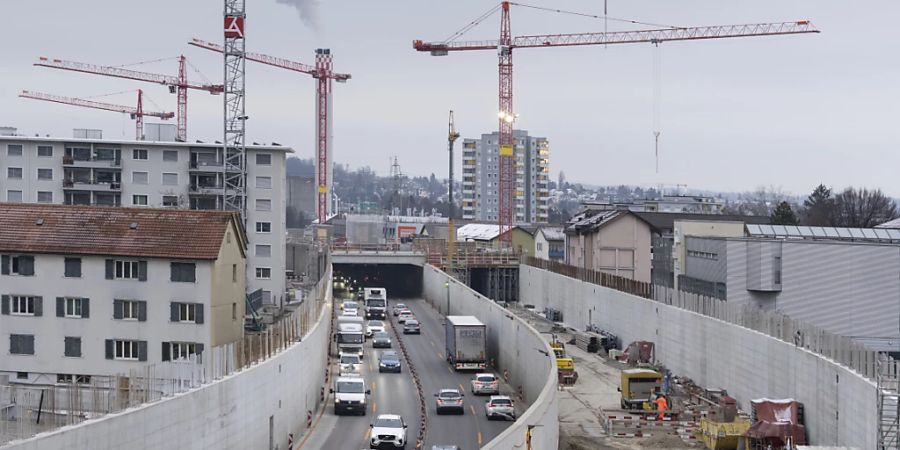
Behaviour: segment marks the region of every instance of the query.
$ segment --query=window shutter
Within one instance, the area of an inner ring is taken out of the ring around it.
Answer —
[[[170,305],[170,318],[171,322],[178,322],[179,320],[179,303],[175,302],[171,302]]]
[[[147,341],[138,341],[138,357],[139,361],[147,361]]]
[[[56,297],[56,316],[59,317],[64,317],[65,313],[65,299],[62,297]]]
[[[105,278],[108,279],[113,279],[114,277],[114,271],[115,267],[114,260],[110,259],[106,259],[108,260],[105,260]]]
[[[10,353],[13,354],[19,354],[21,353],[19,336],[17,335],[12,335],[11,333],[10,338]]]
[[[8,255],[4,255],[0,256],[0,274],[7,275],[9,274],[9,271],[10,259]]]
[[[42,306],[42,297],[35,297],[34,300],[34,316],[38,317],[42,316],[43,309]]]
[[[203,324],[204,322],[204,311],[203,309],[204,305],[202,304],[197,303],[196,305],[195,303],[195,323],[199,324]]]
[[[0,312],[4,315],[8,315],[10,314],[9,309],[10,311],[9,301],[10,303],[10,296],[8,295],[4,295],[0,296]]]
[[[34,355],[34,335],[24,335],[23,337],[24,343],[23,347],[24,353],[30,355]]]
[[[145,301],[139,301],[138,304],[138,320],[141,321],[146,321],[147,319],[147,302]]]
[[[171,346],[169,342],[162,342],[162,348],[161,346],[162,354],[162,361],[170,361],[171,359],[170,354]]]
[[[87,298],[82,298],[81,301],[81,313],[82,311],[81,317],[84,318],[89,318],[89,310],[90,300]]]
[[[138,280],[141,281],[147,281],[147,261],[139,261],[138,264]]]
[[[192,282],[192,283],[196,281],[196,265],[193,263],[183,265],[186,273],[184,275],[183,280],[188,282]]]
[[[81,357],[81,337],[65,337],[65,357]]]
[[[105,358],[109,360],[114,359],[114,340],[110,339],[106,339],[105,342]]]
[[[179,281],[178,267],[178,263],[171,262],[170,265],[170,281],[174,282]]]
[[[65,277],[81,277],[81,258],[65,258]]]
[[[202,357],[204,346],[202,343],[198,343],[195,345],[196,351],[196,355],[197,353],[198,358],[198,362],[202,361],[199,357]]]
[[[34,256],[19,256],[19,275],[26,276],[34,276]]]
[[[123,301],[121,300],[114,300],[114,319],[120,320],[123,319]]]

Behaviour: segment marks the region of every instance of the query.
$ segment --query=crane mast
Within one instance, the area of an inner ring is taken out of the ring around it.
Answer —
[[[453,270],[453,259],[455,255],[455,230],[453,221],[455,210],[455,205],[453,196],[454,182],[454,143],[460,136],[455,127],[454,120],[454,112],[450,110],[449,115],[448,138],[449,167],[448,190],[448,205],[449,203],[448,213],[447,244],[448,272],[452,274]]]
[[[223,154],[224,161],[223,170],[224,188],[223,209],[240,212],[242,220],[246,221],[246,166],[245,125],[247,118],[245,111],[245,41],[244,36],[245,0],[225,0],[224,15],[223,51],[224,61],[224,93],[223,97],[224,116],[223,131],[224,135]]]
[[[514,179],[515,147],[512,128],[517,117],[513,108],[513,72],[512,53],[515,48],[542,48],[572,46],[647,43],[657,44],[668,41],[679,41],[800,34],[819,32],[808,19],[790,22],[694,27],[675,27],[633,31],[577,33],[511,36],[510,5],[516,4],[505,0],[500,5],[501,16],[499,40],[426,42],[422,40],[413,41],[414,50],[427,52],[434,56],[444,56],[457,51],[496,50],[498,54],[499,90],[499,148],[500,164],[498,201],[500,237],[506,246],[511,245],[511,229],[514,224],[514,208],[518,187]],[[467,31],[488,17],[490,12],[463,29]],[[454,39],[463,33],[454,34]]]

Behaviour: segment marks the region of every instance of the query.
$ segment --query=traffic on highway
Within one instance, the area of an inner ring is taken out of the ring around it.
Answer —
[[[422,299],[392,300],[385,288],[366,288],[360,297],[351,290],[335,292],[334,313],[336,317],[334,352],[336,357],[331,364],[332,384],[327,391],[326,407],[311,432],[298,448],[305,449],[327,448],[344,449],[415,449],[422,420],[418,392],[408,367],[411,362],[415,366],[424,399],[427,428],[424,449],[441,448],[478,449],[506,429],[527,406],[519,403],[511,388],[503,383],[502,377],[486,368],[458,372],[445,353],[445,318]],[[375,302],[366,302],[365,295],[374,292]],[[366,304],[374,305],[375,312],[366,312]]]

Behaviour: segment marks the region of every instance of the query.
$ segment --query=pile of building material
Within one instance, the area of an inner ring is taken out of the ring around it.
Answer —
[[[544,310],[544,315],[547,320],[554,322],[563,322],[563,315],[561,311],[547,306]]]

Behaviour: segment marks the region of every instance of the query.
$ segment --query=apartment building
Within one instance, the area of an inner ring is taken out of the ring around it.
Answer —
[[[89,205],[210,210],[222,208],[224,191],[224,161],[221,144],[205,143],[159,142],[73,138],[31,137],[12,135],[0,135],[0,201],[48,204]],[[262,290],[264,302],[275,302],[285,291],[285,214],[286,204],[285,161],[290,147],[252,145],[247,147],[247,212],[245,226],[249,238],[247,276],[249,291]]]
[[[88,382],[91,376],[112,375],[153,362],[169,361],[203,354],[204,349],[240,340],[243,334],[245,302],[246,236],[238,215],[232,212],[145,208],[119,208],[0,202],[0,374],[18,383],[49,384],[60,382]]]
[[[644,282],[651,282],[652,238],[660,234],[656,228],[636,213],[626,210],[600,210],[584,209],[570,219],[564,230],[566,237],[565,257],[568,264],[591,270],[601,271],[609,274]]]
[[[546,138],[529,136],[526,130],[514,130],[513,135],[514,142],[513,149],[515,160],[515,169],[514,222],[518,224],[547,223],[549,218],[549,143]],[[480,139],[464,139],[463,144],[463,167],[462,206],[463,220],[496,221],[499,215],[499,176],[500,172],[499,151],[499,132],[483,134]]]

